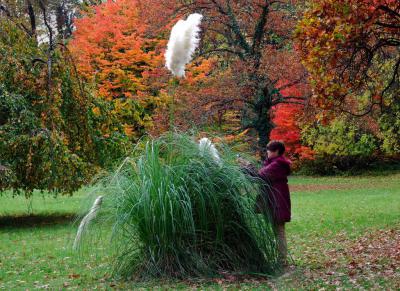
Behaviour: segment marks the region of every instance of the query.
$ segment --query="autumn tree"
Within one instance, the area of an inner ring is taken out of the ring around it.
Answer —
[[[296,33],[303,62],[310,74],[310,80],[313,88],[315,104],[325,109],[338,109],[359,116],[367,115],[375,110],[385,110],[399,103],[400,33],[400,2],[396,0],[344,0],[338,1],[325,0],[321,1],[310,1],[310,5],[299,24]]]
[[[291,35],[297,16],[295,1],[256,0],[252,1],[198,0],[194,1],[181,1],[180,11],[196,11],[205,15],[203,31],[203,42],[200,52],[200,56],[219,56],[219,62],[218,81],[225,84],[219,94],[210,91],[205,95],[209,101],[203,105],[222,109],[226,106],[234,106],[240,108],[241,129],[253,129],[257,132],[259,149],[264,149],[269,140],[271,131],[273,127],[271,109],[278,104],[292,103],[297,104],[303,104],[307,96],[306,87],[300,96],[281,95],[281,90],[304,81],[306,75],[292,47]],[[226,81],[222,82],[221,68],[227,72]],[[280,80],[288,80],[288,83],[281,87],[277,85]],[[225,95],[223,90],[228,90]],[[212,73],[208,77],[213,78]],[[220,96],[225,98],[214,98]]]
[[[273,117],[272,121],[275,127],[271,132],[271,139],[284,141],[286,149],[287,155],[296,160],[313,159],[313,151],[308,147],[303,145],[301,133],[304,122],[305,110],[309,110],[310,108],[300,104],[286,103],[282,103],[273,107],[272,114],[273,112]],[[302,90],[299,88],[300,84],[286,88],[279,93],[285,96],[301,96]],[[281,87],[288,83],[288,82],[281,80],[277,85]]]
[[[152,124],[152,116],[156,107],[166,100],[159,91],[167,85],[166,71],[161,69],[164,65],[162,50],[166,44],[165,40],[151,36],[146,16],[147,11],[141,5],[141,1],[122,0],[117,2],[110,1],[93,7],[80,18],[76,20],[76,30],[69,46],[77,63],[78,70],[84,76],[85,80],[94,86],[99,97],[112,102],[114,107],[112,112],[120,121],[124,125],[126,133],[131,136],[136,137],[143,135]]]
[[[31,21],[31,15],[24,5],[20,6],[18,1],[9,2],[13,4],[11,13],[9,8],[1,15],[0,24],[0,155],[0,190],[11,189],[19,193],[32,194],[33,190],[70,193],[91,180],[93,175],[101,168],[112,165],[113,159],[121,156],[124,146],[124,135],[105,137],[100,130],[103,124],[113,123],[115,128],[119,126],[109,115],[97,116],[93,112],[94,108],[101,107],[106,112],[109,105],[93,98],[81,80],[70,55],[62,41],[63,36],[56,33],[49,12],[47,2],[39,1],[34,8],[35,25]],[[42,41],[39,41],[39,29],[35,34],[35,28],[41,22],[44,26],[40,36],[45,36]]]
[[[377,142],[377,150],[387,155],[398,155],[400,151],[400,126],[397,121],[400,114],[399,82],[400,54],[400,2],[396,0],[348,0],[336,1],[324,0],[311,2],[297,28],[296,35],[298,46],[303,62],[310,74],[310,81],[313,91],[312,105],[322,110],[317,114],[322,118],[339,116],[343,113],[362,118],[361,122],[364,131],[367,126],[369,131],[374,133]]]

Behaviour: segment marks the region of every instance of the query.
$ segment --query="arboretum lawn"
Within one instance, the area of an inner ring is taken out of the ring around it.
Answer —
[[[24,198],[12,198],[7,193],[0,197],[0,289],[11,290],[46,288],[55,289],[131,289],[139,287],[144,288],[199,288],[204,289],[244,288],[313,289],[325,287],[332,289],[337,287],[352,288],[396,289],[400,288],[400,173],[394,174],[372,176],[316,178],[308,177],[291,177],[290,184],[292,194],[293,220],[287,227],[289,248],[296,266],[283,276],[272,278],[225,275],[221,278],[205,280],[165,281],[152,281],[143,283],[125,282],[116,282],[111,279],[107,267],[107,240],[101,245],[95,244],[89,255],[73,253],[71,247],[76,228],[71,222],[75,213],[79,211],[82,199],[85,195],[84,190],[72,197],[45,198],[37,192],[30,205]],[[28,218],[28,207],[34,215]]]

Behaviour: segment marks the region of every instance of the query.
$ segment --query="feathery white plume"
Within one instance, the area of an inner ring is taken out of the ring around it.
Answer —
[[[214,161],[220,166],[222,165],[222,162],[218,153],[218,151],[216,148],[208,138],[202,138],[199,142],[199,148],[201,155],[205,155],[207,151],[211,155]]]
[[[82,220],[79,226],[75,240],[74,239],[73,249],[77,249],[83,233],[87,228],[89,224],[96,216],[101,206],[102,202],[102,196],[98,196],[100,197],[97,197],[92,206],[90,210]]]
[[[178,77],[185,77],[185,66],[190,62],[195,51],[198,46],[200,40],[199,37],[201,19],[204,17],[201,14],[195,13],[188,16],[187,20],[179,20],[174,26],[171,31],[170,39],[169,40],[167,50],[165,54],[166,62],[166,66],[172,73],[174,75]]]

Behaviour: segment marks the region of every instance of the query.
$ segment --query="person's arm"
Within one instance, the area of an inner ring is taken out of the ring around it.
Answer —
[[[285,176],[282,170],[278,163],[274,162],[272,162],[272,163],[265,166],[258,171],[258,175],[263,179],[266,181],[273,182],[280,179],[285,178]]]
[[[250,162],[244,159],[239,157],[238,160],[238,162],[243,172],[248,175],[252,177],[259,177],[258,174],[257,168]]]

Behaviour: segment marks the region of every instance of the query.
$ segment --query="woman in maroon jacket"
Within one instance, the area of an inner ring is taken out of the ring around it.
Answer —
[[[263,189],[261,194],[257,197],[256,206],[256,211],[259,213],[268,213],[270,214],[275,225],[278,241],[278,246],[281,259],[284,264],[287,264],[287,245],[285,231],[285,223],[290,222],[291,218],[291,204],[290,195],[287,178],[291,171],[290,168],[291,162],[283,156],[285,151],[285,147],[283,143],[279,141],[271,141],[267,146],[267,153],[268,157],[263,166],[257,173],[251,164],[244,160],[238,160],[250,175],[259,177],[266,182],[266,186]]]
[[[258,174],[269,186],[265,192],[267,192],[267,206],[269,209],[276,228],[278,240],[278,246],[282,261],[287,265],[287,244],[285,230],[285,223],[290,222],[291,218],[291,204],[290,195],[287,178],[291,171],[290,168],[291,162],[283,156],[285,151],[285,147],[283,143],[279,141],[271,141],[267,146],[267,153],[268,157],[263,166],[258,172]]]

